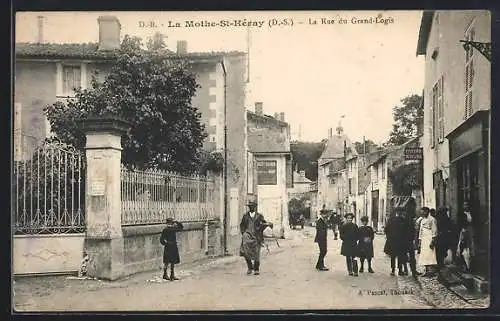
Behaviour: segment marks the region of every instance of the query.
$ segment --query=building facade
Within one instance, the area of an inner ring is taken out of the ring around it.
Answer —
[[[444,206],[449,208],[453,220],[460,226],[463,220],[463,209],[465,202],[470,205],[475,239],[475,249],[472,263],[474,272],[489,279],[489,263],[490,236],[489,232],[490,222],[490,180],[489,167],[491,91],[491,61],[473,46],[467,46],[461,41],[473,41],[489,47],[491,58],[491,17],[489,11],[425,11],[422,17],[417,47],[417,55],[425,55],[425,97],[424,110],[425,114],[424,151],[424,202],[427,206],[436,208]]]
[[[103,16],[98,19],[99,29],[99,43],[50,44],[41,42],[25,43],[16,43],[15,51],[14,132],[15,140],[14,155],[16,159],[26,159],[34,148],[45,138],[51,135],[50,126],[43,111],[44,106],[74,97],[73,87],[90,88],[92,76],[96,76],[98,80],[103,81],[117,55],[121,42],[121,25],[117,18],[112,16]],[[192,101],[193,105],[198,108],[202,115],[201,123],[205,125],[208,136],[204,144],[205,149],[211,151],[217,150],[222,152],[227,145],[227,187],[228,203],[225,216],[223,197],[225,193],[222,189],[219,201],[221,218],[226,217],[228,230],[231,230],[228,245],[235,251],[239,244],[239,234],[237,230],[241,216],[246,209],[248,165],[246,149],[247,143],[247,118],[245,105],[246,69],[246,53],[238,52],[218,52],[204,53],[188,52],[186,41],[178,41],[177,52],[165,51],[165,59],[175,59],[184,58],[188,60],[200,86]],[[226,124],[227,135],[223,132]],[[221,177],[219,183],[223,186]]]
[[[253,186],[255,186],[255,190],[250,191],[254,196],[258,202],[258,209],[266,218],[266,219],[274,224],[274,234],[284,238],[289,230],[288,215],[288,189],[293,187],[292,166],[292,156],[290,148],[290,125],[284,121],[284,113],[278,114],[274,117],[264,114],[262,101],[255,104],[255,112],[247,111],[248,123],[248,151],[254,161],[255,167],[255,173]]]

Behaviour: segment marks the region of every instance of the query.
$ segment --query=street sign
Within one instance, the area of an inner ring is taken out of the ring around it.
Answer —
[[[415,147],[411,148],[405,148],[404,152],[405,160],[422,160],[423,158],[423,148],[419,147]]]

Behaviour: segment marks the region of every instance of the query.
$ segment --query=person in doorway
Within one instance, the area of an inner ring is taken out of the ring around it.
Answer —
[[[327,253],[327,239],[328,223],[327,225],[328,210],[322,209],[320,212],[320,216],[316,222],[316,234],[314,242],[318,244],[319,250],[319,255],[318,260],[315,268],[319,271],[328,271],[329,269],[325,267],[324,260]]]
[[[360,267],[359,272],[362,273],[364,272],[364,262],[366,258],[368,267],[368,273],[374,273],[374,270],[372,268],[372,259],[374,255],[373,244],[375,232],[371,226],[368,226],[368,217],[364,215],[361,219],[362,224],[359,228],[358,235],[358,243],[360,263]]]
[[[341,251],[341,255],[346,256],[346,264],[349,276],[358,276],[358,267],[356,259],[358,255],[358,226],[353,222],[354,216],[351,212],[345,215],[346,222],[340,227],[340,239],[342,240]]]
[[[268,227],[273,227],[273,224],[268,222],[264,218],[264,216],[256,211],[257,207],[257,202],[251,200],[248,204],[248,211],[243,216],[240,225],[240,231],[242,235],[242,240],[240,250],[240,256],[244,257],[247,264],[247,275],[252,275],[250,274],[259,275],[260,273],[260,252],[264,239],[263,232]]]
[[[177,232],[183,229],[182,223],[176,221],[172,218],[167,218],[166,222],[166,226],[163,230],[160,237],[160,242],[164,247],[163,262],[164,264],[163,279],[172,281],[179,280],[175,275],[174,266],[180,263],[180,259],[178,247],[176,237]],[[170,276],[168,276],[167,271],[169,263],[170,265]]]
[[[461,220],[461,227],[459,236],[459,240],[457,246],[457,251],[456,256],[462,264],[466,272],[470,272],[471,266],[471,258],[474,254],[474,247],[472,229],[472,218],[467,201],[464,205],[464,211]]]
[[[403,269],[406,267],[407,259],[406,261],[408,250],[408,240],[410,236],[408,225],[405,219],[402,215],[402,209],[396,208],[394,211],[394,215],[390,217],[384,229],[386,237],[386,242],[384,248],[385,253],[390,256],[391,264],[391,276],[395,276],[396,262],[398,269],[398,275],[402,276],[408,273]]]
[[[419,238],[420,245],[421,249],[418,262],[420,266],[424,266],[425,270],[423,276],[430,276],[432,267],[437,264],[435,250],[436,246],[437,230],[437,223],[435,218],[430,215],[430,209],[424,206],[421,210],[422,215],[422,219],[420,223]]]
[[[437,210],[436,219],[437,227],[436,250],[436,259],[439,271],[443,268],[445,263],[445,259],[448,254],[448,250],[451,250],[452,226],[451,220],[448,216],[446,207],[442,207]]]

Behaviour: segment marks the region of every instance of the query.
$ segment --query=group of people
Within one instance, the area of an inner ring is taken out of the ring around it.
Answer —
[[[391,275],[395,275],[397,265],[399,275],[408,275],[408,262],[413,276],[422,275],[418,272],[415,252],[419,253],[418,260],[419,265],[425,267],[424,275],[431,275],[434,266],[443,267],[446,256],[452,256],[463,262],[465,269],[470,269],[470,257],[473,253],[473,239],[471,225],[472,219],[467,202],[464,209],[462,226],[459,235],[455,237],[454,228],[446,209],[442,208],[436,211],[427,207],[422,208],[418,217],[400,208],[395,208],[384,229],[386,240],[384,251],[391,259]],[[347,272],[352,277],[364,272],[364,265],[366,260],[368,273],[374,273],[372,262],[374,255],[373,244],[375,233],[372,227],[368,226],[368,216],[361,217],[361,227],[353,223],[354,215],[350,213],[342,217],[336,214],[330,215],[324,206],[316,223],[316,235],[314,241],[319,246],[319,255],[316,265],[317,271],[329,271],[324,262],[327,251],[328,228],[333,228],[335,240],[339,236],[342,241],[341,250],[341,255],[345,256]],[[248,211],[244,214],[240,223],[241,240],[240,255],[244,258],[247,265],[247,275],[260,275],[260,253],[264,238],[264,230],[268,227],[272,228],[273,224],[266,221],[263,215],[256,211],[257,205],[256,201],[249,201],[248,206]],[[164,248],[163,260],[164,264],[164,279],[173,281],[178,279],[175,275],[174,266],[180,262],[176,238],[176,233],[184,228],[181,223],[169,218],[166,226],[160,235],[160,241]],[[357,258],[361,259],[358,267]],[[170,264],[170,275],[167,273]]]
[[[368,217],[362,217],[361,220],[362,225],[358,227],[353,221],[354,215],[350,213],[345,216],[345,221],[342,221],[338,215],[334,214],[329,216],[329,212],[323,208],[320,212],[320,216],[316,223],[316,234],[314,242],[318,244],[319,250],[319,255],[316,267],[317,271],[326,271],[330,270],[325,265],[324,260],[327,253],[327,234],[330,227],[334,230],[335,240],[337,237],[337,226],[339,236],[342,241],[341,250],[341,255],[345,256],[347,272],[351,276],[358,276],[358,273],[364,273],[364,263],[367,262],[369,273],[374,273],[372,265],[372,259],[374,255],[373,242],[375,234],[373,229],[368,224]],[[360,267],[356,258],[360,258]]]

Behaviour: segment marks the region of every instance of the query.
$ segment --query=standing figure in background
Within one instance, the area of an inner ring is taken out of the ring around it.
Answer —
[[[342,220],[341,219],[340,215],[335,212],[330,216],[330,219],[329,219],[331,227],[334,233],[334,240],[337,240],[338,238],[338,231]]]
[[[240,225],[240,231],[242,235],[242,240],[240,250],[240,256],[244,257],[247,264],[247,275],[252,275],[250,274],[259,275],[260,273],[260,252],[264,239],[263,232],[268,226],[272,228],[273,224],[267,222],[262,214],[256,212],[257,206],[257,202],[251,200],[248,204],[249,210],[243,216]]]
[[[346,221],[340,228],[340,237],[342,241],[341,250],[341,255],[346,256],[346,263],[349,276],[358,276],[358,267],[356,259],[356,256],[358,256],[358,227],[354,222],[353,224],[354,215],[349,212],[346,216]]]
[[[436,257],[438,268],[441,270],[444,266],[446,257],[449,251],[452,247],[451,243],[452,237],[452,223],[450,219],[447,214],[447,210],[444,206],[438,209],[436,217],[437,227],[436,250]]]
[[[425,271],[423,276],[430,276],[432,267],[437,264],[435,251],[437,234],[437,223],[435,218],[430,215],[430,211],[428,207],[423,207],[421,211],[422,213],[422,219],[420,223],[419,237],[420,245],[421,249],[418,262],[420,266],[424,266]]]
[[[472,216],[469,210],[468,202],[464,202],[464,211],[461,220],[461,227],[456,252],[456,256],[463,265],[466,271],[469,272],[471,267],[471,258],[474,254],[474,243],[472,231]]]
[[[324,260],[327,253],[327,235],[328,227],[327,220],[328,212],[325,208],[320,211],[320,216],[316,222],[316,234],[314,242],[318,244],[319,250],[319,255],[318,260],[315,268],[319,271],[328,271],[329,269],[325,267]]]
[[[176,221],[172,218],[167,218],[166,222],[166,226],[163,230],[160,237],[160,242],[164,247],[164,252],[163,256],[164,268],[163,279],[172,281],[179,280],[175,275],[174,269],[174,265],[180,263],[180,259],[179,252],[177,244],[176,235],[177,232],[183,229],[182,223]],[[170,265],[170,277],[168,276],[167,271],[169,263]]]
[[[373,228],[367,225],[368,223],[368,217],[364,215],[361,219],[362,226],[359,227],[358,235],[358,243],[360,263],[360,267],[359,272],[362,273],[364,272],[364,262],[366,258],[368,265],[368,273],[374,273],[374,270],[372,268],[372,259],[374,255],[373,244],[375,234]]]
[[[433,217],[433,218],[437,218],[436,217],[437,214],[435,209],[433,208],[432,207],[429,211],[429,215]]]
[[[407,271],[403,271],[406,265],[408,250],[408,241],[410,237],[409,232],[408,225],[405,219],[402,215],[402,209],[397,207],[394,211],[394,216],[390,217],[384,229],[386,237],[386,242],[384,248],[385,253],[390,256],[391,264],[391,276],[395,275],[396,262],[397,260],[398,272],[400,276],[407,274]]]

